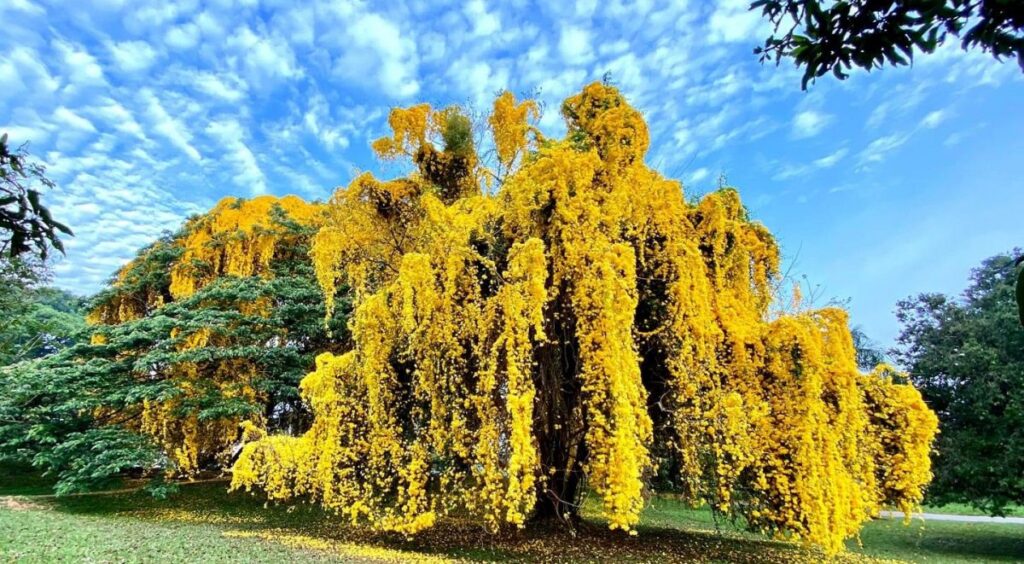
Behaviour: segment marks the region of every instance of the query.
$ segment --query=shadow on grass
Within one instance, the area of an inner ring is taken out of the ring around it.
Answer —
[[[41,472],[29,466],[9,463],[0,464],[0,496],[33,495],[39,495],[52,494],[56,479],[42,476]]]
[[[851,545],[852,550],[885,558],[906,558],[910,555],[921,560],[935,561],[1024,562],[1024,526],[1012,524],[1001,524],[931,521],[924,522],[917,518],[906,526],[898,519],[870,522],[861,533],[862,549]]]
[[[184,485],[179,494],[164,500],[154,499],[141,492],[100,496],[65,497],[51,500],[53,509],[70,514],[132,518],[165,522],[204,524],[218,527],[225,536],[253,538],[294,547],[329,551],[357,545],[397,551],[398,556],[430,555],[451,558],[508,561],[537,560],[552,561],[691,561],[770,562],[821,561],[823,556],[788,544],[764,540],[733,530],[716,531],[709,514],[661,503],[652,504],[650,524],[641,527],[636,537],[609,530],[593,520],[584,523],[575,536],[560,526],[532,527],[519,531],[503,531],[493,535],[472,522],[449,519],[411,539],[395,534],[381,533],[349,525],[340,518],[309,504],[282,506],[266,504],[257,496],[239,493],[227,493],[223,484]]]

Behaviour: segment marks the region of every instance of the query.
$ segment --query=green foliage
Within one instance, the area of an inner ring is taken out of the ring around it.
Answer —
[[[38,358],[54,353],[73,344],[82,334],[85,328],[85,299],[56,288],[44,287],[25,287],[12,282],[1,291],[4,297],[0,299],[5,303],[3,308],[5,323],[0,328],[0,366],[5,366],[16,362]]]
[[[853,66],[869,70],[889,64],[894,66],[911,65],[916,51],[931,53],[951,35],[960,38],[964,49],[977,48],[990,53],[997,59],[1015,58],[1024,71],[1024,3],[1014,0],[850,0],[832,2],[814,0],[754,0],[750,9],[760,9],[764,17],[774,25],[774,32],[755,52],[763,61],[789,58],[805,69],[801,88],[806,89],[808,83],[830,72],[840,79],[845,79]]]
[[[40,451],[32,461],[35,466],[59,470],[58,480],[54,488],[55,494],[62,495],[107,488],[115,483],[122,471],[160,467],[165,463],[163,455],[147,438],[116,426],[98,426],[70,433],[64,437],[51,448]]]
[[[986,260],[972,274],[970,285],[959,300],[940,294],[925,294],[899,302],[897,316],[903,327],[893,356],[910,371],[911,378],[941,420],[934,468],[935,478],[929,491],[930,503],[965,502],[994,514],[1001,514],[1004,506],[1024,503],[1024,331],[1020,327],[1015,305],[1015,273],[1010,255],[997,255]]]
[[[28,154],[23,146],[13,152],[8,145],[8,137],[5,133],[0,136],[0,252],[14,258],[30,251],[45,260],[51,247],[63,252],[63,246],[59,235],[72,235],[70,228],[55,220],[46,206],[41,204],[41,190],[54,188],[54,183],[45,176],[45,166],[28,161]]]
[[[863,371],[869,372],[880,364],[886,362],[886,357],[884,352],[875,342],[870,339],[860,327],[854,327],[851,332],[856,353],[856,357],[858,368]]]
[[[474,150],[473,137],[473,130],[472,123],[469,117],[460,111],[452,111],[446,117],[444,130],[442,134],[444,145],[444,151],[460,155],[470,154]]]
[[[1022,327],[1024,327],[1024,254],[1016,259],[1015,263],[1017,270],[1016,293],[1016,297],[1019,319]]]
[[[129,267],[121,273],[120,277],[115,277],[110,280],[107,287],[93,297],[90,309],[114,299],[118,294],[133,295],[144,295],[149,294],[160,295],[166,302],[171,300],[169,289],[171,265],[181,257],[183,251],[181,247],[175,244],[175,240],[180,234],[163,233],[156,241],[140,250]]]
[[[24,306],[26,297],[33,287],[37,286],[45,279],[46,273],[44,266],[38,259],[34,260],[30,257],[23,257],[11,258],[4,256],[0,256],[0,313],[6,317],[18,313]]]
[[[297,392],[297,383],[312,367],[315,354],[345,346],[347,335],[345,321],[348,309],[344,290],[338,300],[339,308],[326,326],[324,301],[307,256],[308,244],[291,246],[271,263],[272,277],[221,277],[179,302],[169,300],[170,265],[182,255],[175,236],[167,236],[143,250],[114,286],[100,293],[92,302],[95,307],[130,296],[159,296],[163,300],[148,300],[140,317],[122,323],[92,327],[105,338],[92,342],[84,339],[49,356],[0,369],[0,460],[29,462],[57,477],[57,494],[100,488],[128,469],[156,477],[175,468],[172,460],[151,438],[137,431],[142,402],[181,399],[177,415],[183,418],[194,415],[201,421],[238,419],[261,413],[271,429],[293,433],[304,429],[309,418]],[[255,385],[264,400],[253,402],[200,378],[190,383],[191,391],[186,398],[177,382],[183,365],[194,366],[201,375],[217,364],[243,358],[258,376]],[[204,347],[182,347],[184,341],[201,329],[214,336]],[[302,230],[300,241],[307,241],[308,229],[278,215],[277,222],[286,230]],[[46,304],[61,302],[48,290],[39,298]],[[152,493],[165,495],[168,486],[155,481]],[[268,306],[257,311],[248,306],[258,301]]]

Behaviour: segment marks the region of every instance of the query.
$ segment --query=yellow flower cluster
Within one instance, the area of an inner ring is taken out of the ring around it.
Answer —
[[[108,342],[101,325],[115,325],[141,318],[167,302],[187,298],[220,276],[271,276],[269,266],[279,244],[288,245],[274,225],[271,212],[278,206],[291,220],[306,224],[314,223],[320,212],[319,206],[307,203],[295,196],[280,197],[262,196],[251,200],[223,199],[207,214],[189,221],[180,237],[157,245],[177,246],[182,252],[170,267],[170,286],[129,284],[144,261],[142,257],[122,268],[111,296],[89,314],[89,321],[98,327],[91,338],[94,345]],[[213,385],[223,396],[256,400],[260,393],[252,385],[257,376],[252,362],[239,358],[208,363],[202,368],[193,363],[180,363],[166,367],[160,377],[172,380],[182,393],[166,401],[144,400],[134,407],[139,412],[127,425],[153,437],[174,463],[170,471],[193,475],[203,463],[215,459],[226,464],[230,455],[229,447],[239,439],[239,420],[232,418],[201,420],[194,414],[183,416],[180,408],[183,403],[200,396]],[[186,331],[175,327],[167,337],[175,341],[178,350],[230,345],[223,337],[203,328]],[[263,313],[268,304],[257,302],[242,305],[243,314]]]
[[[868,438],[875,461],[877,494],[884,504],[896,506],[905,514],[908,521],[912,512],[917,509],[923,497],[924,489],[932,478],[930,465],[921,461],[928,461],[930,445],[938,429],[938,419],[925,403],[919,391],[909,384],[894,382],[896,378],[907,379],[889,366],[880,365],[870,375],[862,376],[860,382],[865,394],[866,407],[871,427]]]
[[[645,484],[659,460],[670,460],[691,498],[745,517],[754,527],[837,551],[882,504],[913,505],[929,480],[928,454],[935,431],[934,417],[913,389],[859,373],[844,311],[829,309],[773,317],[769,312],[779,265],[779,249],[767,229],[749,219],[735,189],[724,189],[687,204],[680,185],[663,177],[643,163],[649,143],[646,123],[614,88],[596,82],[563,103],[567,138],[532,148],[525,140],[537,107],[502,93],[489,120],[500,163],[513,168],[495,194],[472,189],[453,199],[437,191],[417,152],[450,150],[432,145],[429,128],[444,112],[421,106],[392,112],[393,135],[373,145],[382,157],[412,156],[419,169],[407,178],[384,182],[365,174],[334,195],[311,255],[327,299],[341,281],[354,288],[353,351],[341,356],[323,355],[301,388],[315,415],[312,429],[300,438],[269,437],[247,444],[235,469],[234,488],[263,488],[273,500],[307,494],[355,521],[411,535],[454,511],[479,516],[492,530],[504,524],[522,526],[531,515],[573,514],[585,486],[598,493],[610,527],[634,532],[644,500]],[[458,182],[477,181],[477,173],[466,169]]]
[[[393,136],[379,139],[372,144],[373,149],[381,158],[390,160],[402,157],[412,157],[419,148],[427,143],[428,129],[430,123],[431,107],[427,104],[421,104],[406,108],[394,108],[389,115],[389,124],[393,132]]]
[[[319,209],[295,196],[276,197],[272,196],[261,196],[250,200],[224,198],[208,213],[194,221],[186,228],[188,232],[181,244],[185,252],[172,268],[170,291],[175,300],[190,296],[219,276],[239,276],[268,275],[269,264],[281,236],[270,227],[270,212],[277,205],[294,221],[308,224],[313,223]]]
[[[540,118],[540,108],[535,100],[524,100],[518,104],[512,92],[505,91],[495,99],[493,111],[489,119],[489,123],[492,130],[499,164],[507,168],[512,166],[518,156],[524,155],[528,147],[528,134],[537,131],[531,126],[531,122]]]

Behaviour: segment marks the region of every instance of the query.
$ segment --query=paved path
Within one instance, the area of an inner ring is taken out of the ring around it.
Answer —
[[[913,513],[912,518],[917,519],[922,518],[926,521],[946,521],[963,522],[982,523],[1011,524],[1024,525],[1024,517],[1001,517],[960,515],[925,513]],[[880,513],[882,518],[900,519],[904,518],[905,513],[898,511],[881,511]]]

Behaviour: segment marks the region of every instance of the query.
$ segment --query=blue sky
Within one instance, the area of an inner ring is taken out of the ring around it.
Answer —
[[[981,53],[963,53],[952,43],[908,68],[856,74],[846,82],[824,80],[802,93],[796,69],[760,65],[751,50],[769,32],[745,0],[656,2],[588,1],[574,2],[312,2],[256,1],[187,2],[108,0],[53,2],[6,0],[0,6],[0,125],[16,144],[25,140],[61,187],[52,211],[76,230],[65,258],[54,265],[56,284],[80,293],[94,292],[138,248],[227,195],[286,194],[322,199],[365,169],[386,176],[400,172],[373,160],[367,142],[385,133],[387,109],[416,102],[488,104],[497,90],[538,91],[547,108],[540,125],[551,136],[564,131],[556,109],[563,98],[608,72],[652,126],[651,165],[683,181],[690,195],[713,190],[721,174],[739,188],[751,212],[778,236],[793,273],[806,276],[821,304],[832,298],[848,298],[853,322],[887,345],[899,330],[892,313],[896,300],[921,291],[960,291],[971,268],[986,256],[1024,244],[1024,77],[1014,62],[1001,64]]]

